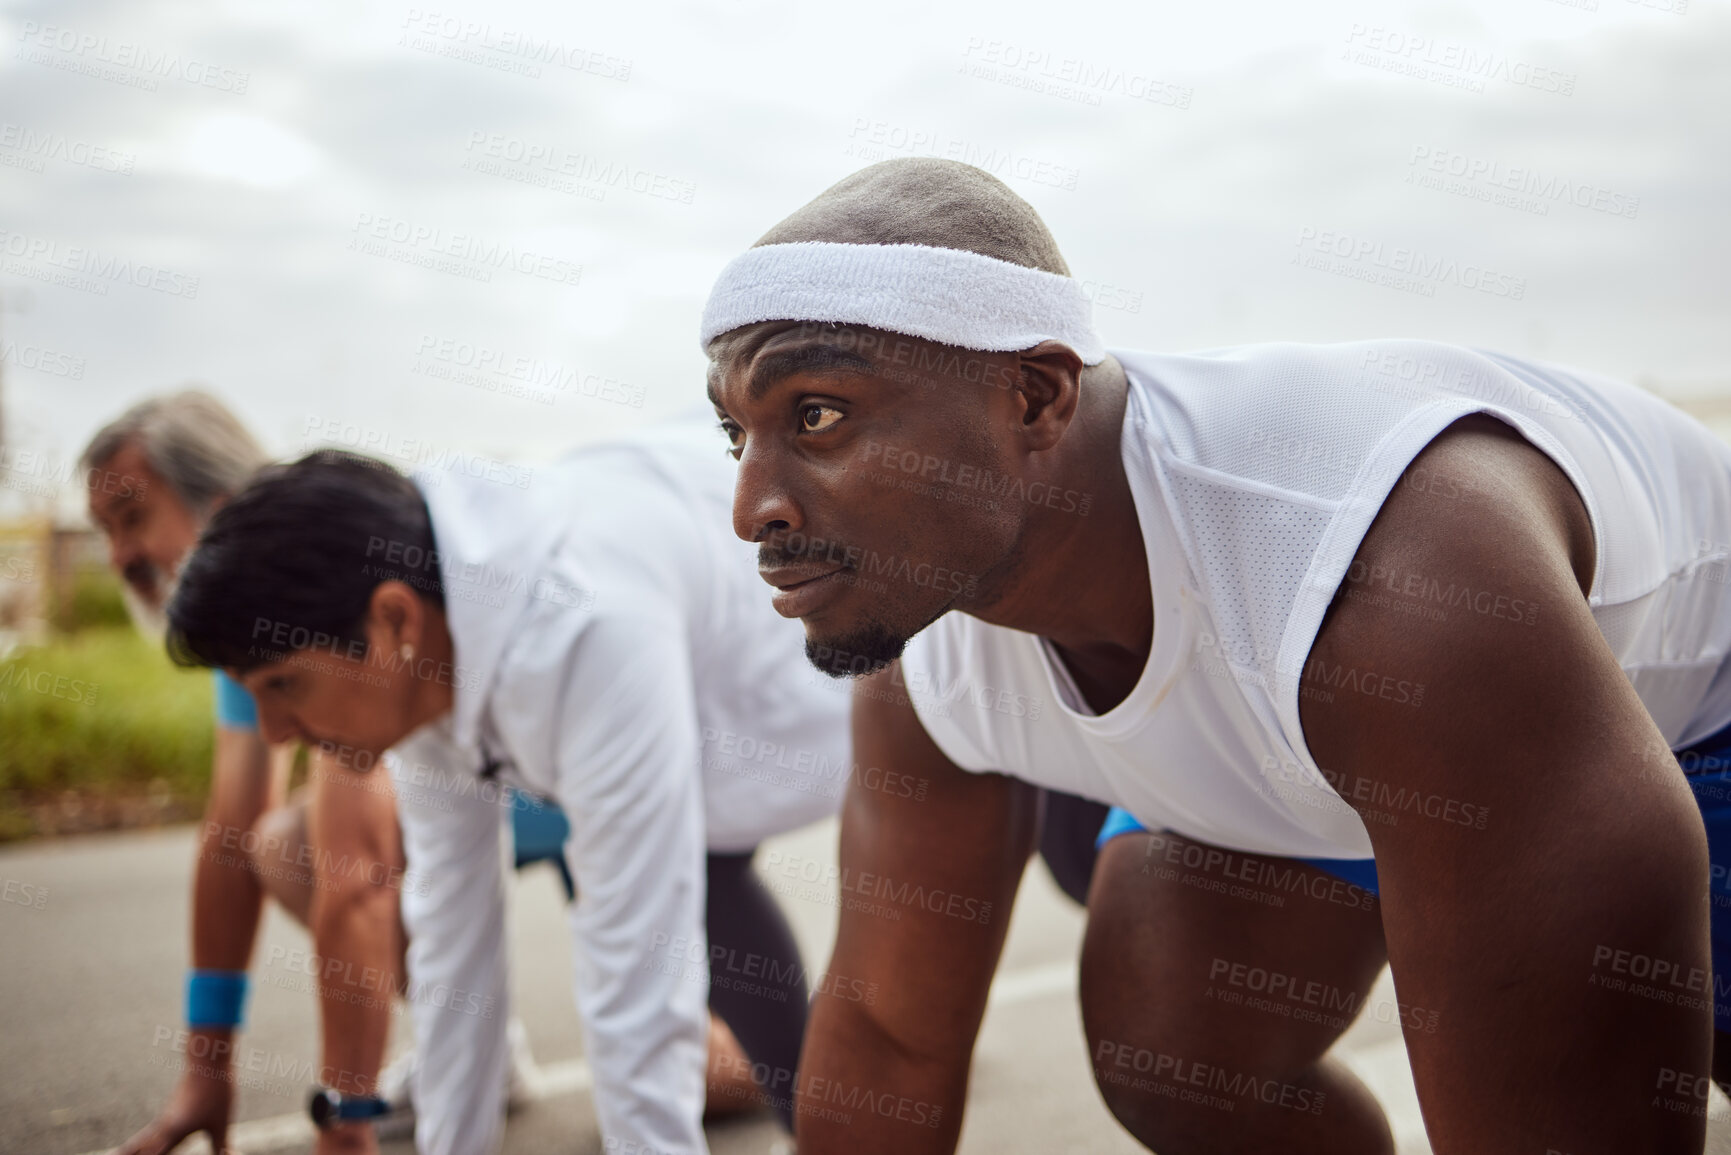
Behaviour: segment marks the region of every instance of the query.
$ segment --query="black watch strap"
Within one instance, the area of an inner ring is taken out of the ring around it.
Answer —
[[[316,1087],[312,1092],[308,1106],[310,1116],[318,1129],[325,1130],[344,1124],[376,1118],[389,1113],[391,1108],[387,1101],[373,1096],[345,1096],[327,1087]]]

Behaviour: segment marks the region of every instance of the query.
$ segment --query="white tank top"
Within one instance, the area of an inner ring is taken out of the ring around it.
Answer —
[[[951,612],[911,641],[901,663],[907,691],[928,733],[951,760],[969,771],[995,771],[1124,807],[1145,824],[1244,852],[1307,857],[1369,857],[1364,821],[1328,784],[1308,751],[1299,722],[1300,694],[1366,693],[1418,706],[1425,688],[1400,671],[1330,669],[1308,657],[1324,615],[1373,519],[1412,459],[1445,427],[1469,412],[1487,412],[1511,425],[1564,469],[1586,504],[1598,547],[1589,605],[1602,633],[1667,741],[1678,749],[1731,723],[1731,450],[1700,425],[1636,387],[1500,355],[1420,341],[1379,341],[1327,346],[1272,344],[1185,355],[1115,352],[1130,381],[1121,449],[1147,552],[1156,625],[1150,657],[1129,697],[1103,715],[1092,714],[1048,642]],[[1516,630],[1539,611],[1499,590],[1444,586],[1415,574],[1355,584],[1355,595],[1385,599],[1387,609],[1432,617],[1482,613],[1508,619]],[[1469,826],[1486,818],[1447,800],[1378,788],[1389,796],[1358,800],[1391,813],[1414,807]]]

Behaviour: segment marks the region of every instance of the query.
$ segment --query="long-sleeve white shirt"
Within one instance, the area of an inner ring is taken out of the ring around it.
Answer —
[[[704,943],[705,850],[740,851],[835,811],[851,770],[844,687],[814,680],[803,656],[803,627],[774,613],[751,548],[728,531],[733,471],[710,424],[688,420],[578,453],[519,487],[446,474],[419,479],[431,513],[455,654],[453,711],[400,744],[393,756],[409,868],[427,891],[403,896],[419,1059],[417,1148],[425,1155],[474,1155],[492,1150],[499,1138],[507,1007],[501,831],[510,816],[498,786],[509,782],[558,801],[572,825],[565,853],[579,893],[571,914],[575,986],[602,1133],[624,1151],[702,1153],[707,985],[701,946],[670,959],[669,943]],[[461,1005],[439,1004],[446,987],[463,993]]]

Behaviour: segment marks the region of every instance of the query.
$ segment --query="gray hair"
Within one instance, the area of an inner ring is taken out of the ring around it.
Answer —
[[[82,471],[102,468],[128,444],[137,444],[151,468],[196,516],[204,516],[215,502],[236,493],[268,459],[267,454],[237,418],[214,397],[193,389],[143,400],[97,432],[80,457]]]

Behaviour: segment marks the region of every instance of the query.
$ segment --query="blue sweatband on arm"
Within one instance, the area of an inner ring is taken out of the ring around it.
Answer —
[[[186,990],[186,1022],[190,1028],[208,1027],[229,1028],[242,1026],[249,978],[246,972],[208,969],[192,969],[188,975]]]

